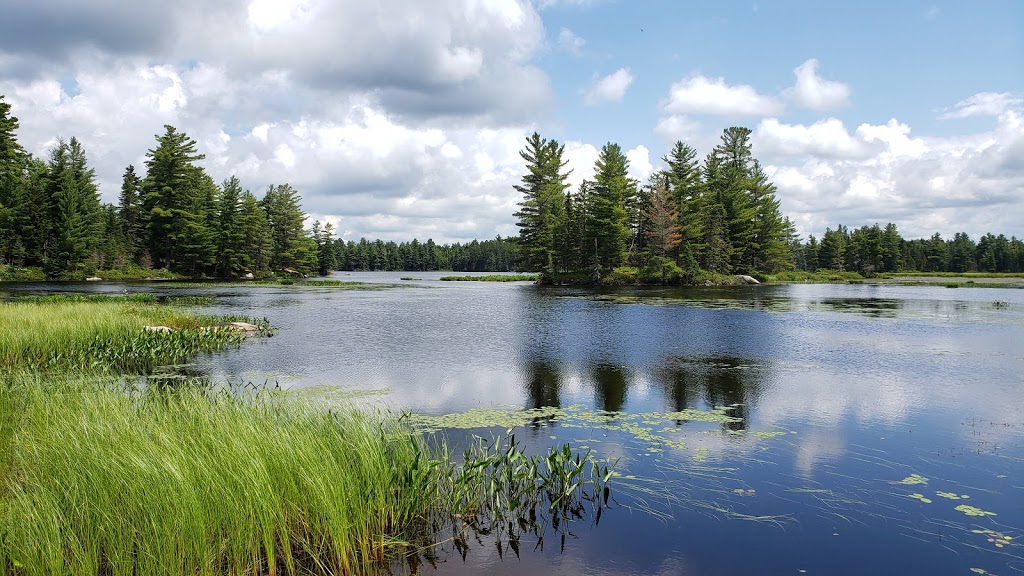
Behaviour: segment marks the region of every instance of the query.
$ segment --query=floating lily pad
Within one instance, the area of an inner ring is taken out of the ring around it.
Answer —
[[[914,493],[909,495],[910,498],[919,500],[923,503],[929,504],[932,503],[932,500],[919,493]]]
[[[981,517],[988,516],[995,516],[996,513],[983,510],[976,507],[962,504],[954,508],[957,511],[959,511],[969,516]]]
[[[918,474],[914,473],[907,477],[902,480],[898,481],[891,482],[892,484],[911,485],[927,484],[928,479]]]

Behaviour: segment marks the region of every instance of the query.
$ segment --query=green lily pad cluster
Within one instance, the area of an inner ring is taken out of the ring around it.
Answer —
[[[1013,537],[1009,536],[997,531],[986,529],[977,529],[970,531],[973,533],[985,536],[988,543],[992,544],[997,548],[1001,548],[1013,545]]]
[[[955,493],[950,492],[936,491],[937,496],[947,499],[952,500],[957,500],[968,499],[971,497],[968,495],[959,495]]]
[[[892,482],[893,484],[910,485],[918,485],[927,484],[928,479],[918,474],[915,473],[899,481]]]
[[[997,513],[986,511],[976,507],[967,505],[960,505],[954,508],[955,510],[963,513],[968,516],[980,517],[991,516],[995,516]]]
[[[914,493],[907,496],[910,498],[915,499],[921,501],[922,503],[929,504],[933,502],[932,500],[926,497],[920,493]]]
[[[563,408],[548,407],[527,409],[517,408],[475,408],[464,412],[435,416],[411,413],[404,416],[407,421],[414,429],[427,433],[450,429],[472,429],[498,427],[508,429],[532,425],[556,419],[560,428],[593,429],[612,432],[622,432],[646,444],[642,455],[652,456],[670,449],[683,450],[688,448],[683,440],[674,436],[683,433],[679,424],[685,422],[712,423],[724,424],[742,422],[741,418],[732,415],[733,406],[718,407],[708,410],[686,409],[680,411],[631,413],[594,410],[581,405],[573,405]],[[752,437],[766,439],[788,434],[783,432],[751,432]],[[708,456],[707,449],[697,449],[694,458],[700,461]]]

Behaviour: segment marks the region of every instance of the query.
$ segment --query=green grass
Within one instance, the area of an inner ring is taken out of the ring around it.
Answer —
[[[327,406],[282,393],[245,396],[193,388],[129,393],[82,379],[44,380],[23,376],[0,388],[0,573],[23,574],[357,574],[411,548],[431,545],[442,526],[455,526],[464,546],[468,529],[484,533],[515,523],[515,541],[523,531],[543,532],[546,525],[568,522],[607,504],[610,470],[587,455],[574,454],[567,445],[540,456],[527,457],[512,437],[475,442],[456,465],[442,449],[432,449],[393,415],[369,413],[345,406]]]
[[[893,272],[880,274],[880,277],[886,278],[905,277],[931,277],[954,278],[1024,278],[1024,272],[1012,273],[971,272],[915,272]]]
[[[862,283],[865,278],[856,272],[845,272],[822,269],[814,272],[804,271],[786,271],[773,274],[759,274],[754,276],[764,283],[837,283],[841,284],[850,283]]]
[[[455,276],[444,276],[439,279],[442,281],[464,281],[487,282],[515,282],[536,281],[540,277],[535,274],[506,274],[502,275],[491,275],[475,276],[471,275]]]
[[[23,369],[52,371],[69,370],[110,373],[147,373],[159,366],[186,360],[204,351],[216,350],[242,342],[244,335],[228,330],[213,330],[208,327],[229,318],[197,316],[176,308],[151,303],[140,295],[122,300],[115,297],[87,297],[80,300],[72,296],[43,297],[35,301],[20,301],[0,303],[0,371]],[[167,326],[173,330],[167,333],[148,331],[146,326]]]

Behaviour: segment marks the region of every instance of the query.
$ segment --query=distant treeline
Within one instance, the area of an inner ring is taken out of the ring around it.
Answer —
[[[800,270],[826,269],[857,272],[868,277],[876,273],[908,271],[925,272],[994,272],[1017,273],[1024,272],[1024,242],[1014,237],[1009,239],[1002,235],[985,234],[976,242],[965,233],[956,233],[951,239],[944,239],[937,233],[928,239],[905,240],[899,234],[895,225],[890,223],[883,228],[876,224],[851,230],[841,225],[835,230],[827,229],[820,240],[811,235],[806,242],[793,242],[794,261]]]
[[[474,240],[465,244],[456,243],[439,245],[430,240],[423,242],[416,240],[398,243],[379,240],[370,242],[364,238],[357,242],[334,239],[334,253],[338,270],[355,271],[420,271],[443,270],[481,272],[507,272],[521,269],[522,262],[515,240],[498,237],[483,241]]]

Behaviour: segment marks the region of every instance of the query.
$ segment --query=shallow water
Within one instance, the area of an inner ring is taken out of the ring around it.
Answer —
[[[556,407],[518,433],[536,450],[566,442],[618,460],[621,473],[614,505],[595,528],[591,519],[575,525],[564,546],[549,540],[541,551],[524,539],[519,557],[499,554],[493,541],[472,542],[468,557],[442,553],[435,572],[443,574],[954,574],[1024,573],[1024,290],[856,285],[763,286],[725,289],[628,289],[595,291],[513,284],[439,282],[437,273],[358,273],[335,278],[389,285],[378,290],[297,289],[289,287],[223,287],[175,288],[162,285],[80,284],[17,285],[16,291],[156,291],[167,294],[217,294],[217,304],[201,310],[269,317],[278,334],[199,361],[195,367],[216,377],[322,391],[338,389],[396,410],[441,415],[493,407],[529,408]],[[674,412],[728,405],[739,422],[696,422]],[[488,419],[474,411],[459,421],[461,426],[485,425]],[[447,436],[458,444],[467,432],[450,429]],[[487,435],[505,430],[480,428],[471,432]]]

